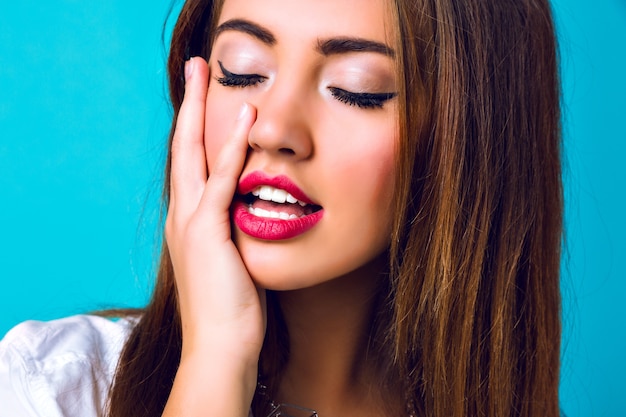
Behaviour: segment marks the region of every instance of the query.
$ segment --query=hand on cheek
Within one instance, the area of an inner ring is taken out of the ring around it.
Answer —
[[[208,65],[200,58],[192,58],[185,67],[186,87],[184,100],[179,113],[171,148],[170,202],[165,227],[166,240],[174,271],[182,326],[182,355],[172,389],[164,411],[163,416],[196,415],[246,415],[255,389],[259,356],[265,332],[265,303],[263,291],[258,291],[250,277],[231,238],[229,209],[244,162],[248,146],[248,132],[257,114],[252,106],[244,105],[208,176],[204,142],[211,139],[204,137],[205,112],[209,75]]]
[[[248,133],[256,117],[256,109],[244,103],[234,121],[223,120],[231,130],[211,166],[211,172],[208,176],[204,144],[212,138],[204,138],[205,112],[210,69],[202,58],[193,58],[185,64],[186,92],[179,114],[171,147],[170,205],[166,223],[166,238],[175,273],[183,328],[183,356],[201,349],[245,349],[239,354],[258,358],[264,334],[263,304],[231,238],[229,211],[248,148]]]

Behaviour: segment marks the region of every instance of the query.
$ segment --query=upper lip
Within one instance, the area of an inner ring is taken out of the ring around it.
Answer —
[[[271,177],[260,171],[254,171],[243,178],[239,183],[237,189],[237,193],[241,195],[245,195],[251,192],[258,187],[265,185],[284,190],[300,201],[301,201],[307,204],[316,205],[317,203],[313,202],[289,177],[282,175]]]

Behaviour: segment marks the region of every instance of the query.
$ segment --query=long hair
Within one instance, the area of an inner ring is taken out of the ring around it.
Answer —
[[[400,143],[398,152],[393,231],[390,244],[388,280],[382,285],[377,315],[369,337],[379,359],[388,361],[383,379],[393,380],[406,397],[407,413],[434,417],[499,416],[559,416],[558,399],[560,340],[560,301],[559,274],[563,208],[560,163],[560,97],[556,43],[548,0],[395,0],[394,14],[398,21],[400,92]],[[154,294],[123,349],[109,397],[108,417],[161,415],[179,363],[182,340],[173,269],[167,250],[164,246]],[[168,63],[170,94],[175,120],[184,94],[183,68],[185,57],[197,55],[208,57],[220,2],[189,0],[184,5],[173,34]],[[265,368],[279,375],[288,354],[281,314],[269,295],[268,330],[261,358]],[[163,195],[164,208],[168,201],[170,161],[168,157]],[[254,403],[257,413],[264,405]]]

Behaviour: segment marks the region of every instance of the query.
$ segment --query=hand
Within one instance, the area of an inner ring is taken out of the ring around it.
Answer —
[[[202,58],[192,58],[186,65],[186,91],[177,121],[171,149],[171,175],[169,208],[165,228],[165,234],[175,273],[183,331],[183,358],[196,353],[219,352],[257,363],[265,331],[264,304],[264,291],[258,291],[248,272],[232,239],[229,210],[244,163],[248,147],[248,133],[256,117],[256,110],[250,105],[244,103],[230,135],[224,144],[208,177],[204,143],[204,130],[205,107],[210,69]]]
[[[259,356],[265,332],[264,292],[258,290],[250,277],[232,240],[229,210],[244,163],[248,147],[248,133],[256,117],[256,110],[245,103],[230,136],[224,144],[209,175],[204,146],[204,124],[209,75],[209,68],[202,58],[191,58],[185,66],[186,88],[185,95],[178,117],[171,150],[170,200],[165,229],[165,235],[174,270],[182,325],[182,348],[181,361],[163,415],[167,417],[217,415],[239,417],[247,416],[255,389]]]

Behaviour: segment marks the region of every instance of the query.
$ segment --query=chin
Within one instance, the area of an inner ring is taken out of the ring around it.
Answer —
[[[305,267],[296,268],[278,267],[275,263],[261,262],[256,262],[248,260],[244,257],[244,262],[252,279],[258,287],[268,290],[279,291],[290,291],[303,289],[315,286],[325,282],[333,280],[337,275],[317,268]]]
[[[360,256],[351,257],[333,257],[329,254],[301,253],[291,253],[287,250],[261,250],[256,246],[248,247],[244,244],[239,249],[247,269],[256,285],[264,289],[278,291],[291,291],[314,287],[322,284],[340,281],[340,277],[352,277],[358,280],[364,279],[368,276],[377,276],[388,269],[388,256],[386,250],[382,250]],[[288,249],[284,247],[275,249]]]

